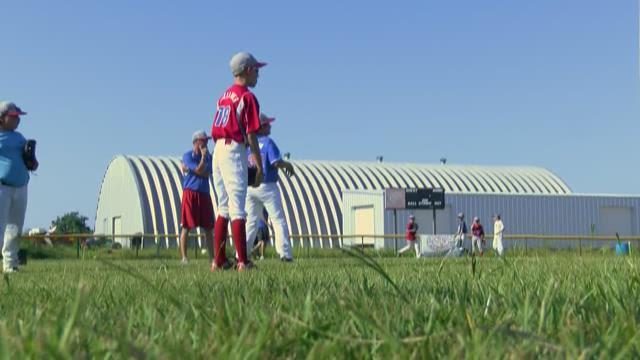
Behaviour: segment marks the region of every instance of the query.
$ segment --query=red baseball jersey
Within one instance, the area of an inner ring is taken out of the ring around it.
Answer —
[[[211,134],[214,140],[221,139],[231,139],[239,143],[246,142],[240,127],[244,128],[245,134],[254,133],[260,128],[259,109],[259,104],[254,94],[246,87],[239,85],[233,85],[224,93],[218,101],[216,113],[213,122]]]
[[[408,222],[406,228],[406,240],[415,241],[416,239],[416,233],[418,229],[418,227],[417,223],[413,222],[414,223]]]
[[[484,230],[482,225],[478,223],[474,223],[472,226],[472,234],[475,236],[480,237],[484,235],[485,235]]]

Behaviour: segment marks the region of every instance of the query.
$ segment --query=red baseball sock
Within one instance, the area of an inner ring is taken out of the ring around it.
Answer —
[[[243,219],[236,219],[231,222],[232,226],[232,230],[234,243],[239,262],[247,264],[246,238],[246,229],[245,225],[246,221]]]
[[[225,250],[226,246],[227,231],[229,219],[225,218],[221,216],[218,216],[215,223],[214,236],[214,261],[217,266],[221,266],[227,261],[226,254]]]

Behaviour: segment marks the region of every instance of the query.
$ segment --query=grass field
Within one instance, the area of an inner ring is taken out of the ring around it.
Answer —
[[[174,259],[127,259],[100,256],[96,259],[32,260],[17,274],[4,275],[0,289],[0,358],[9,359],[20,357],[43,358],[298,358],[527,358],[541,356],[547,358],[638,358],[640,354],[640,257],[621,258],[595,252],[581,257],[570,253],[550,253],[502,258],[483,257],[473,263],[471,258],[447,259],[421,259],[384,257],[360,258],[356,252],[331,258],[301,259],[290,265],[274,260],[262,260],[257,271],[239,274],[235,272],[209,273],[206,260],[200,258],[181,268],[174,253]]]

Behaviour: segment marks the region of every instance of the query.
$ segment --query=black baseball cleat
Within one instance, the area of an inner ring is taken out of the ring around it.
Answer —
[[[293,262],[293,259],[288,257],[282,257],[279,259],[283,262]]]

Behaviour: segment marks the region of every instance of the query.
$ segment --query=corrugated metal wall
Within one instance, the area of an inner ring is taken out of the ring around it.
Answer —
[[[497,213],[502,215],[503,221],[511,233],[528,234],[573,235],[589,235],[591,230],[591,224],[596,224],[596,233],[600,221],[599,216],[600,207],[624,207],[631,208],[634,220],[638,218],[638,208],[640,204],[640,198],[626,197],[581,195],[559,196],[548,196],[526,195],[517,196],[501,195],[484,195],[467,194],[463,195],[447,195],[446,203],[451,204],[454,213],[464,212],[469,220],[476,215],[486,222],[490,221],[492,215]],[[632,230],[634,234],[638,234],[638,221],[634,222]]]
[[[640,198],[634,197],[601,196],[589,195],[573,195],[563,196],[531,195],[514,196],[510,195],[485,195],[465,194],[447,196],[446,202],[450,204],[454,213],[462,212],[466,214],[468,224],[474,216],[478,216],[485,227],[487,233],[492,232],[493,228],[492,219],[493,214],[501,214],[507,232],[514,234],[573,235],[591,235],[591,225],[595,224],[595,235],[613,235],[615,234],[603,234],[600,230],[603,226],[600,217],[601,207],[619,207],[630,208],[632,216],[632,226],[631,233],[626,235],[638,235],[640,231],[638,221],[640,202]],[[528,246],[540,246],[563,247],[575,245],[575,243],[563,241],[534,241],[528,240]],[[610,245],[612,244],[598,241],[582,243],[587,246],[597,246]],[[456,224],[451,225],[453,231]]]
[[[639,219],[640,197],[583,195],[564,195],[560,196],[532,195],[455,194],[447,194],[446,199],[447,209],[437,211],[438,221],[438,234],[450,234],[455,232],[457,224],[455,215],[460,212],[465,213],[467,223],[469,227],[474,216],[479,216],[487,234],[491,234],[493,230],[492,216],[497,213],[501,214],[507,233],[516,234],[565,235],[591,235],[591,225],[595,224],[595,235],[615,235],[613,234],[603,234],[601,229],[605,227],[600,217],[602,208],[628,208],[631,213],[631,233],[622,230],[620,234],[636,236],[640,234],[640,223]],[[383,205],[383,192],[368,192],[364,191],[357,194],[348,191],[343,194],[344,224],[344,233],[348,235],[353,227],[349,222],[353,219],[348,213],[353,206],[364,206],[368,202]],[[415,214],[421,226],[421,232],[430,233],[431,210],[398,210],[398,229],[401,234],[410,213]],[[527,240],[527,247],[546,246],[557,248],[578,245],[574,242],[557,241]],[[393,210],[384,210],[384,229],[376,235],[394,233]],[[592,241],[583,241],[582,245],[586,247],[613,246],[612,242]],[[519,245],[524,246],[523,241],[519,244],[509,240],[505,246],[510,247]],[[384,246],[393,248],[393,240],[386,240]]]

